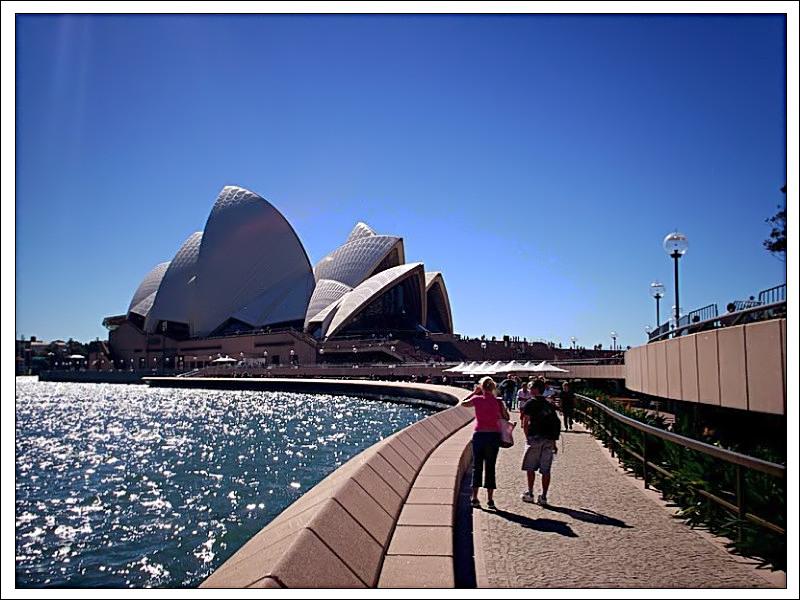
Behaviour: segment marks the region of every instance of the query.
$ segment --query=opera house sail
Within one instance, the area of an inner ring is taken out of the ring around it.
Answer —
[[[426,272],[422,263],[406,264],[403,237],[379,234],[364,223],[358,222],[341,245],[317,262],[313,269],[298,235],[288,221],[271,203],[252,191],[236,186],[225,186],[219,194],[202,230],[189,234],[171,259],[152,268],[136,288],[125,315],[107,318],[111,345],[141,345],[144,338],[148,346],[160,340],[198,340],[282,330],[320,340],[342,336],[366,336],[389,332],[404,335],[453,332],[452,316],[442,273]]]

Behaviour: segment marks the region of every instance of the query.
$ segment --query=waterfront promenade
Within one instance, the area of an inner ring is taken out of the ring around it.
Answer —
[[[549,508],[521,502],[520,493],[525,489],[524,474],[520,469],[525,440],[518,426],[515,432],[515,446],[500,452],[497,468],[498,487],[495,496],[497,513],[481,509],[473,510],[476,579],[479,587],[666,588],[759,588],[784,586],[784,574],[755,569],[753,562],[726,552],[720,539],[690,527],[675,517],[656,492],[644,489],[641,481],[623,472],[614,458],[579,424],[574,431],[562,433],[558,454],[553,466]],[[537,473],[536,494],[541,490]]]

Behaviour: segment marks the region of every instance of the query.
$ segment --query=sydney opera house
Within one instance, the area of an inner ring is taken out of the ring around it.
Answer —
[[[296,232],[280,212],[264,198],[241,187],[227,186],[220,192],[203,229],[188,236],[172,258],[153,267],[136,288],[125,314],[106,318],[112,359],[137,368],[172,365],[186,367],[202,366],[220,355],[263,360],[278,365],[295,361],[316,362],[326,346],[332,352],[344,345],[338,341],[387,337],[400,341],[453,333],[453,321],[446,287],[441,272],[426,272],[423,263],[406,263],[403,238],[377,233],[364,223],[357,223],[343,243],[313,266]]]

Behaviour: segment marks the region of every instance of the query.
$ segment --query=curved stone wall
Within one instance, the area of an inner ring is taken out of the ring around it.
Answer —
[[[332,473],[286,509],[250,540],[204,581],[201,587],[268,587],[339,588],[374,587],[387,584],[386,575],[380,575],[399,520],[410,493],[424,468],[430,456],[457,432],[462,432],[473,417],[472,409],[454,406],[411,425],[365,450]],[[458,388],[419,384],[359,381],[207,379],[203,382],[187,378],[149,378],[150,385],[241,388],[259,383],[259,389],[289,389],[282,387],[291,381],[294,390],[331,392],[337,382],[342,392],[364,395],[385,395],[416,397],[454,405],[470,392]],[[466,462],[462,453],[449,451],[438,453],[450,457],[457,482]],[[461,434],[457,440],[459,447],[467,445],[468,439]],[[392,577],[397,578],[397,565],[392,564]]]
[[[329,475],[286,509],[251,539],[203,582],[201,587],[290,587],[321,588],[391,587],[411,575],[422,585],[440,586],[441,582],[452,580],[452,557],[425,558],[424,554],[410,556],[394,536],[399,521],[429,504],[454,506],[461,475],[469,462],[467,426],[475,414],[468,408],[453,406],[409,426],[363,451]],[[447,386],[398,382],[316,379],[150,377],[144,379],[149,385],[165,387],[194,387],[224,389],[246,389],[338,393],[450,405],[456,404],[469,394],[468,390]],[[433,566],[430,573],[417,570],[411,574],[404,574],[405,565],[413,565],[415,560]],[[391,555],[389,571],[382,573],[387,553]],[[436,465],[426,464],[433,453]],[[403,512],[407,502],[416,505]],[[423,499],[431,494],[438,497],[434,500]],[[440,526],[452,527],[452,519]],[[444,468],[448,477],[431,476],[441,474]]]

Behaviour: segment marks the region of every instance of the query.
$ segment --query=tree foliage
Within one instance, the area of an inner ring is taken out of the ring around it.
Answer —
[[[766,220],[772,227],[769,237],[763,243],[764,247],[771,253],[785,259],[786,251],[786,205],[785,200],[782,209],[781,206],[774,216]],[[780,190],[785,194],[787,193],[785,184]]]

